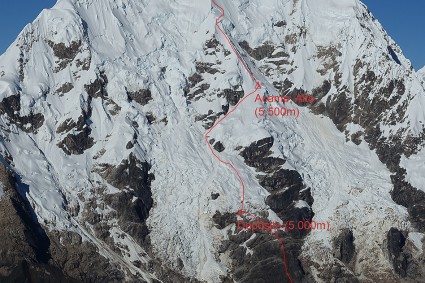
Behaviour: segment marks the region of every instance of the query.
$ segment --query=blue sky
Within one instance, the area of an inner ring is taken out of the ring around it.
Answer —
[[[383,1],[377,0],[363,0],[373,14],[381,23],[389,34],[401,47],[406,57],[410,59],[417,70],[425,65],[425,0],[387,0]],[[14,40],[26,24],[33,21],[43,8],[51,8],[57,0],[3,0],[1,4],[2,15],[0,17],[0,53],[3,53],[6,49]]]
[[[379,0],[363,0],[369,9],[382,25],[387,32],[402,49],[405,56],[412,61],[413,66],[417,69],[419,69],[425,66],[425,0],[387,0],[383,1]]]
[[[12,43],[16,39],[18,35],[27,24],[33,21],[44,8],[51,8],[56,2],[56,0],[1,0],[0,7],[0,54],[4,53],[4,52]]]

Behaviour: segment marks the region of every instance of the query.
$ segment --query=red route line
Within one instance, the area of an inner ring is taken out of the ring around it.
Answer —
[[[240,62],[253,80],[255,84],[255,89],[251,92],[242,98],[227,114],[215,123],[205,134],[205,141],[214,157],[221,163],[230,167],[234,171],[238,178],[241,184],[242,195],[241,202],[241,209],[237,212],[240,217],[244,214],[248,215],[252,217],[258,221],[257,217],[244,209],[245,197],[245,184],[239,172],[234,165],[229,162],[222,160],[215,152],[209,142],[209,135],[213,129],[225,119],[239,107],[239,105],[258,90],[261,89],[261,85],[254,75],[248,67],[232,43],[230,39],[224,31],[220,26],[219,23],[224,16],[225,12],[223,8],[214,0],[211,0],[214,5],[221,11],[221,15],[216,18],[216,26],[225,38]],[[283,265],[286,275],[291,283],[293,283],[287,267],[286,259],[286,255],[283,240],[271,230],[271,234],[278,239],[282,247],[283,261]]]

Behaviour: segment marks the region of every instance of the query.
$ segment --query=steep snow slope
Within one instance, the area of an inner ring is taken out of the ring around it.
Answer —
[[[254,88],[254,83],[215,24],[220,12],[209,1],[61,0],[52,9],[46,10],[22,32],[14,43],[0,59],[1,147],[5,165],[20,176],[18,191],[26,197],[51,242],[48,263],[79,281],[90,275],[95,281],[197,282],[253,282],[257,280],[288,282],[283,273],[280,246],[270,235],[236,231],[236,223],[241,197],[240,183],[236,175],[212,156],[204,140],[204,133]],[[295,282],[329,282],[344,278],[350,282],[400,282],[424,279],[421,263],[423,230],[421,211],[412,206],[422,199],[421,174],[423,150],[425,90],[408,61],[363,4],[356,0],[333,1],[252,0],[248,1],[217,1],[226,11],[221,23],[238,53],[261,84],[260,95],[287,95],[293,98],[300,92],[313,95],[316,102],[308,104],[262,103],[249,98],[211,132],[210,140],[220,157],[234,165],[245,182],[246,210],[275,221],[303,220],[330,223],[331,230],[298,231],[283,233],[290,274]],[[255,108],[271,106],[298,108],[300,117],[255,117]],[[72,265],[74,253],[85,259]],[[91,261],[104,264],[89,268]],[[87,245],[79,250],[75,242]]]
[[[374,19],[368,15],[360,3],[353,1],[340,2],[338,13],[332,11],[335,5],[328,6],[324,3],[302,2],[296,8],[296,3],[291,7],[289,19],[285,19],[282,14],[275,16],[276,11],[269,7],[279,7],[279,2],[255,6],[255,16],[250,13],[251,5],[242,6],[245,10],[239,13],[243,15],[232,19],[232,23],[240,22],[242,17],[249,27],[277,26],[278,21],[283,20],[288,31],[300,30],[301,38],[286,38],[286,51],[294,62],[287,61],[290,71],[289,81],[295,82],[295,86],[310,90],[321,85],[323,81],[331,77],[334,81],[327,95],[334,94],[344,95],[341,90],[356,92],[356,69],[355,65],[369,53],[372,59],[365,64],[369,68],[378,65],[382,66],[373,70],[387,75],[379,75],[383,86],[395,78],[402,78],[409,74],[410,89],[417,103],[412,103],[410,109],[406,111],[409,116],[407,125],[414,125],[407,131],[416,136],[420,136],[423,131],[423,89],[415,78],[411,71],[411,65],[400,53],[397,57],[394,50],[399,50],[383,31],[381,25],[373,23]],[[365,248],[358,255],[357,262],[361,263],[373,251],[380,260],[370,271],[376,274],[376,280],[384,276],[376,270],[388,270],[391,266],[385,266],[385,253],[377,253],[376,243],[383,243],[387,232],[391,226],[406,230],[407,213],[404,209],[394,204],[389,193],[392,187],[388,171],[379,177],[379,159],[373,160],[368,153],[363,152],[354,156],[368,156],[366,163],[345,154],[337,154],[336,144],[322,127],[320,135],[327,141],[315,141],[311,139],[312,130],[308,128],[300,131],[300,142],[308,138],[307,144],[312,146],[313,151],[320,152],[321,163],[314,163],[305,171],[299,166],[295,167],[304,177],[307,184],[313,188],[315,220],[327,219],[337,217],[334,238],[341,229],[356,227],[353,233],[357,244]],[[239,43],[246,39],[252,47],[247,47],[248,52],[261,48],[275,46],[274,51],[269,58],[278,53],[280,41],[279,31],[268,34],[248,28],[242,29],[243,25],[236,25],[234,36]],[[274,78],[274,68],[260,56],[260,69],[275,80],[275,85],[285,80],[278,67]],[[322,249],[322,245],[316,242],[317,236],[311,233],[311,243],[304,245],[309,250],[315,250],[316,259],[326,253]],[[362,128],[359,120],[346,127],[340,127],[349,130],[344,133],[349,137],[350,131],[354,134]],[[321,124],[304,116],[302,121],[297,121],[296,130],[304,123],[315,128]],[[299,155],[289,160],[309,160],[310,151],[301,147]],[[393,118],[391,124],[395,129],[385,129],[383,136],[400,129],[401,123]],[[369,241],[369,231],[376,231],[380,227],[384,227],[381,235],[374,235],[377,239],[374,244]],[[386,213],[382,213],[379,204],[388,201]],[[343,115],[346,110],[341,104],[334,107]],[[238,11],[241,6],[232,7],[226,3],[228,11]],[[257,24],[258,19],[270,19],[269,23]],[[338,164],[335,168],[324,170],[320,167]],[[371,100],[372,107],[378,107],[379,100]],[[327,153],[324,148],[327,143],[333,145]],[[373,97],[373,89],[368,89],[369,93],[362,94]],[[362,109],[361,116],[368,116],[367,109]],[[369,278],[375,275],[362,268]],[[382,194],[374,203],[375,196],[380,190]],[[278,133],[287,133],[288,129],[278,129]],[[303,25],[298,24],[297,17],[302,17]],[[370,32],[364,33],[364,22],[370,24],[365,28]],[[363,171],[357,166],[362,163],[366,165]],[[401,104],[408,96],[396,101]],[[283,154],[289,157],[293,149]],[[328,156],[335,157],[339,158],[329,160]],[[322,101],[326,102],[327,97],[323,96]],[[323,241],[330,246],[330,240]],[[393,75],[388,77],[390,68]],[[335,215],[325,217],[330,212]],[[375,49],[371,48],[371,44],[376,45]],[[356,175],[347,177],[352,172]],[[344,166],[348,160],[353,161]],[[309,181],[309,177],[317,180]],[[368,173],[374,177],[368,178]],[[346,145],[343,152],[348,150]],[[344,176],[339,180],[338,175]],[[342,193],[343,188],[348,188]]]
[[[424,67],[417,72],[419,75],[420,76],[423,78],[425,78],[425,67]]]

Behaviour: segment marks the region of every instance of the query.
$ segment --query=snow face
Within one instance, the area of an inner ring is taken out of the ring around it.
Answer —
[[[219,113],[227,101],[218,95],[224,89],[240,88],[246,94],[254,88],[253,82],[233,52],[225,53],[232,48],[214,26],[219,12],[206,0],[198,1],[62,0],[51,9],[44,11],[33,23],[26,27],[14,44],[0,59],[0,99],[20,94],[21,108],[18,114],[43,113],[44,123],[37,131],[27,133],[3,117],[0,122],[2,127],[9,130],[2,133],[2,151],[14,157],[13,167],[28,187],[28,197],[34,205],[36,214],[48,229],[73,230],[97,245],[104,256],[118,261],[133,273],[140,272],[147,281],[155,277],[132,265],[134,261],[148,262],[142,247],[121,229],[114,218],[108,221],[115,246],[130,246],[130,252],[112,253],[87,225],[81,214],[71,214],[73,210],[95,202],[99,215],[108,215],[114,210],[101,200],[103,196],[116,194],[121,191],[107,183],[96,170],[102,164],[118,165],[132,153],[140,160],[150,162],[155,177],[151,189],[155,205],[149,213],[148,224],[153,251],[164,263],[177,270],[179,259],[183,262],[182,274],[210,282],[219,282],[219,276],[227,273],[229,259],[225,255],[217,261],[216,252],[226,234],[213,226],[211,219],[215,212],[237,212],[240,202],[240,184],[234,173],[213,158],[203,138],[206,131],[198,117],[211,111]],[[332,255],[332,241],[344,227],[352,229],[359,251],[357,261],[365,266],[371,264],[369,254],[373,251],[383,271],[391,268],[380,245],[390,227],[410,230],[407,210],[393,202],[390,195],[392,187],[389,171],[365,142],[356,145],[337,129],[331,119],[302,108],[299,119],[264,118],[258,120],[253,113],[261,104],[249,99],[211,133],[211,137],[224,143],[226,150],[220,155],[237,167],[246,183],[247,208],[252,212],[269,211],[271,220],[279,219],[264,203],[269,194],[258,182],[256,170],[245,164],[238,149],[270,135],[274,137],[273,155],[287,160],[283,168],[297,170],[312,191],[314,220],[331,222],[331,231],[314,231],[307,238],[302,252],[323,265]],[[424,111],[423,88],[408,70],[410,64],[384,32],[381,26],[368,17],[362,3],[353,0],[255,1],[218,1],[226,10],[223,26],[246,63],[263,86],[259,94],[279,95],[272,83],[288,80],[308,91],[322,84],[324,80],[335,80],[337,69],[341,74],[341,85],[354,92],[353,68],[358,58],[368,58],[365,64],[386,82],[408,77],[404,99],[410,94],[414,96],[403,121],[381,129],[388,135],[403,127],[410,127],[414,134],[421,133]],[[57,128],[69,119],[75,122],[91,107],[90,119],[86,119],[94,144],[82,153],[68,155],[57,146],[70,133],[78,131],[59,132]],[[247,40],[253,48],[269,41],[288,53],[289,69],[265,72],[262,63],[250,58],[236,43]],[[203,78],[208,87],[199,98],[189,102],[184,90],[190,78],[197,70],[197,61],[213,64],[217,71],[202,73]],[[422,189],[425,182],[422,175],[425,152],[402,160],[402,166],[406,168],[408,181]],[[318,46],[326,47],[331,44],[343,48],[334,68],[322,75],[317,69],[332,63],[329,58],[318,58]],[[107,97],[89,98],[85,87],[98,78],[101,70],[107,77]],[[69,60],[57,58],[51,44],[78,45],[75,57]],[[128,99],[128,92],[149,88],[153,100],[144,106]],[[390,44],[401,62],[384,65],[392,72],[384,73],[381,68]],[[207,51],[204,44],[214,37],[220,42],[220,46]],[[363,129],[353,122],[346,127],[353,132]],[[58,90],[69,82],[73,87],[64,94]],[[288,51],[285,47],[292,40],[301,40]],[[211,193],[220,193],[218,201],[211,200]],[[278,21],[286,22],[285,28],[277,29]],[[125,144],[134,139],[134,148],[127,148]],[[330,93],[337,95],[340,90],[333,86]],[[148,112],[155,116],[154,123],[147,118]],[[306,207],[306,203],[298,202],[296,207]],[[373,88],[367,95],[377,95]]]
[[[425,67],[424,67],[417,72],[420,77],[425,81]]]
[[[412,185],[418,189],[425,191],[425,177],[424,173],[425,163],[425,147],[417,154],[413,155],[409,157],[402,156],[400,165],[406,169],[406,180]]]
[[[334,39],[345,35],[343,34],[348,34],[348,29],[352,28],[356,21],[356,12],[355,8],[359,5],[356,0],[330,1],[323,0],[317,1],[312,0],[310,1],[305,1],[301,4],[302,8],[305,12],[303,16],[307,22],[307,26],[309,33],[313,40],[319,44],[325,45],[331,43],[330,38]]]

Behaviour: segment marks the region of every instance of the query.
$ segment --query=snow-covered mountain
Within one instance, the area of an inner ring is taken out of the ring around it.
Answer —
[[[207,0],[192,1],[186,0],[60,0],[52,9],[44,10],[34,22],[26,27],[0,60],[0,113],[2,165],[0,169],[0,209],[2,213],[2,238],[6,240],[0,250],[0,276],[6,280],[61,278],[67,282],[419,282],[425,281],[423,242],[425,227],[424,146],[425,96],[424,85],[397,45],[363,4],[356,0],[217,0],[217,5]],[[214,155],[234,166],[245,185],[245,209],[266,221],[327,223],[330,229],[277,231],[285,246],[286,274],[280,242],[269,233],[238,232],[236,221],[250,217],[238,214],[241,204],[241,183],[235,171],[219,162]],[[258,108],[297,109],[299,117],[258,116]],[[287,103],[258,101],[257,96],[286,96],[293,99]],[[314,96],[314,102],[294,102],[298,93]],[[219,24],[229,39],[215,25],[221,11],[223,7],[224,15]],[[260,82],[262,88],[244,98],[256,88],[252,76]],[[203,137],[209,129],[208,142],[214,150],[213,155]]]
[[[421,77],[425,79],[425,67],[424,67],[418,71],[418,73]]]

